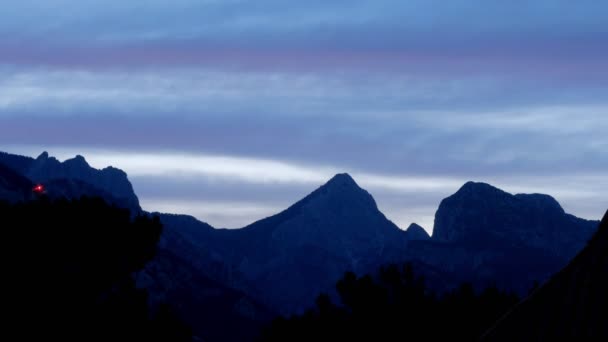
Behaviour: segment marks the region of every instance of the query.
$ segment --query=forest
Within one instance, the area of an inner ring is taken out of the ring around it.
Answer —
[[[4,279],[3,310],[8,320],[6,334],[20,340],[76,340],[80,341],[103,340],[160,340],[171,341],[190,340],[190,332],[173,313],[167,303],[154,308],[148,305],[146,289],[136,289],[134,277],[155,255],[159,238],[162,232],[162,225],[157,217],[141,215],[133,217],[129,210],[116,208],[97,198],[52,201],[46,198],[41,198],[35,201],[17,204],[0,203],[0,214],[2,231]]]

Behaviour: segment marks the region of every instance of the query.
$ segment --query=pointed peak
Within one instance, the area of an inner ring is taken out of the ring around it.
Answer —
[[[347,173],[341,173],[337,174],[329,180],[326,184],[326,186],[353,186],[358,187],[358,186],[354,179]]]
[[[54,157],[50,156],[48,152],[47,151],[43,151],[35,160],[36,164],[38,165],[55,164],[60,162]]]
[[[415,223],[413,223],[407,228],[406,232],[409,240],[427,240],[431,238],[424,228],[419,225]]]
[[[334,175],[330,180],[297,203],[294,206],[305,203],[311,204],[312,203],[324,203],[328,201],[334,202],[335,205],[345,207],[367,207],[377,209],[377,206],[372,196],[358,185],[351,176],[345,173]]]
[[[35,159],[40,160],[45,160],[49,158],[49,155],[47,151],[44,151]]]

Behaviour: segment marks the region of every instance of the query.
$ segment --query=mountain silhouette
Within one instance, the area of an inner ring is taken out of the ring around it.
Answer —
[[[566,213],[555,199],[548,195],[534,194],[524,194],[512,195],[488,184],[469,182],[454,194],[442,201],[436,214],[433,238],[436,241],[467,244],[481,243],[485,245],[496,244],[503,246],[525,246],[541,249],[547,254],[559,256],[569,259],[579,251],[596,229],[596,222],[582,220]]]
[[[566,265],[569,260],[582,249],[597,227],[597,221],[584,220],[565,213],[557,201],[548,195],[534,194],[523,194],[513,195],[485,183],[468,182],[455,193],[442,201],[436,213],[434,232],[431,240],[411,242],[407,251],[410,259],[419,261],[445,273],[445,278],[455,282],[470,281],[480,287],[495,285],[501,288],[515,291],[522,295],[527,293],[535,283],[543,281]]]
[[[435,232],[431,238],[419,225],[411,225],[407,231],[400,230],[379,211],[373,197],[346,174],[339,174],[315,191],[279,214],[261,220],[241,229],[216,229],[193,218],[178,216],[161,216],[166,226],[167,249],[184,260],[191,260],[196,267],[213,279],[246,292],[279,312],[291,313],[311,305],[316,295],[323,291],[331,293],[335,282],[346,270],[361,274],[375,270],[378,266],[389,263],[410,261],[415,263],[429,279],[429,287],[446,290],[467,280],[480,288],[490,285],[524,294],[538,281],[542,281],[563,267],[593,233],[596,223],[567,215],[554,199],[546,195],[512,195],[487,184],[469,182],[453,195],[443,200],[437,212]]]
[[[241,229],[225,230],[214,230],[203,224],[197,232],[190,225],[185,229],[173,220],[164,218],[169,234],[187,234],[196,241],[199,247],[206,250],[206,255],[215,259],[214,266],[221,265],[224,274],[230,274],[231,280],[216,274],[221,280],[242,287],[276,310],[287,312],[301,310],[313,300],[320,291],[330,289],[343,273],[348,270],[359,272],[369,271],[384,262],[401,260],[403,251],[407,244],[407,234],[386,218],[379,210],[372,196],[366,191],[360,188],[349,174],[338,174],[322,186],[281,213],[261,220]],[[181,258],[188,258],[181,249],[176,252]]]
[[[426,231],[424,228],[415,223],[413,223],[407,228],[406,233],[407,239],[410,241],[426,241],[431,239],[431,237]]]
[[[0,163],[6,167],[26,178],[34,184],[43,183],[47,189],[47,195],[52,198],[79,198],[84,195],[102,197],[108,202],[136,213],[141,211],[139,201],[125,172],[116,168],[110,167],[98,170],[90,166],[83,157],[79,155],[62,163],[44,151],[36,159],[5,153],[0,153]]]
[[[240,229],[217,229],[190,216],[169,214],[159,214],[164,227],[157,256],[140,275],[140,285],[149,289],[153,302],[172,297],[178,314],[194,325],[199,317],[207,317],[216,310],[219,316],[249,327],[243,331],[251,331],[275,312],[290,314],[302,311],[313,304],[318,294],[324,292],[336,299],[335,284],[347,270],[359,275],[373,272],[385,264],[411,262],[426,278],[430,289],[446,291],[465,281],[479,288],[491,285],[525,295],[536,282],[542,282],[565,266],[585,245],[596,229],[597,222],[580,219],[566,213],[554,198],[539,194],[510,194],[488,184],[467,182],[456,193],[442,201],[436,212],[434,233],[430,237],[422,227],[412,223],[404,232],[382,214],[372,196],[358,185],[348,174],[338,174],[310,194],[280,213],[258,221]],[[115,168],[93,169],[81,155],[62,163],[44,152],[36,159],[0,153],[0,199],[25,200],[32,198],[32,184],[43,182],[51,198],[77,198],[83,195],[103,197],[109,203],[140,211],[137,198],[125,173]],[[217,323],[206,326],[200,335],[208,339],[224,327]],[[234,334],[235,341],[243,335]]]
[[[608,340],[608,315],[606,311],[608,304],[608,294],[606,290],[608,286],[608,210],[604,216],[599,228],[587,245],[565,268],[554,276],[513,310],[504,317],[488,332],[483,340],[488,341],[541,341],[564,340]]]

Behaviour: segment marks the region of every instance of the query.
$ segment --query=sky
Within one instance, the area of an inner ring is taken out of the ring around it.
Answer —
[[[434,214],[440,202],[469,180],[488,182],[512,193],[546,193],[555,197],[570,214],[598,220],[608,206],[608,37],[608,3],[601,0],[489,0],[485,1],[393,0],[306,1],[268,0],[129,0],[7,0],[0,14],[0,150],[36,156],[45,149],[62,160],[81,153],[95,168],[110,165],[126,170],[145,210],[190,214],[217,227],[236,228],[281,211],[325,182],[335,173],[347,172],[375,197],[380,209],[402,229],[415,221],[432,232]]]

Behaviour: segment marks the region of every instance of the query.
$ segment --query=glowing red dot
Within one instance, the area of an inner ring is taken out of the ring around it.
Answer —
[[[33,188],[33,190],[34,192],[39,193],[43,193],[44,191],[44,186],[39,184],[37,185]]]

